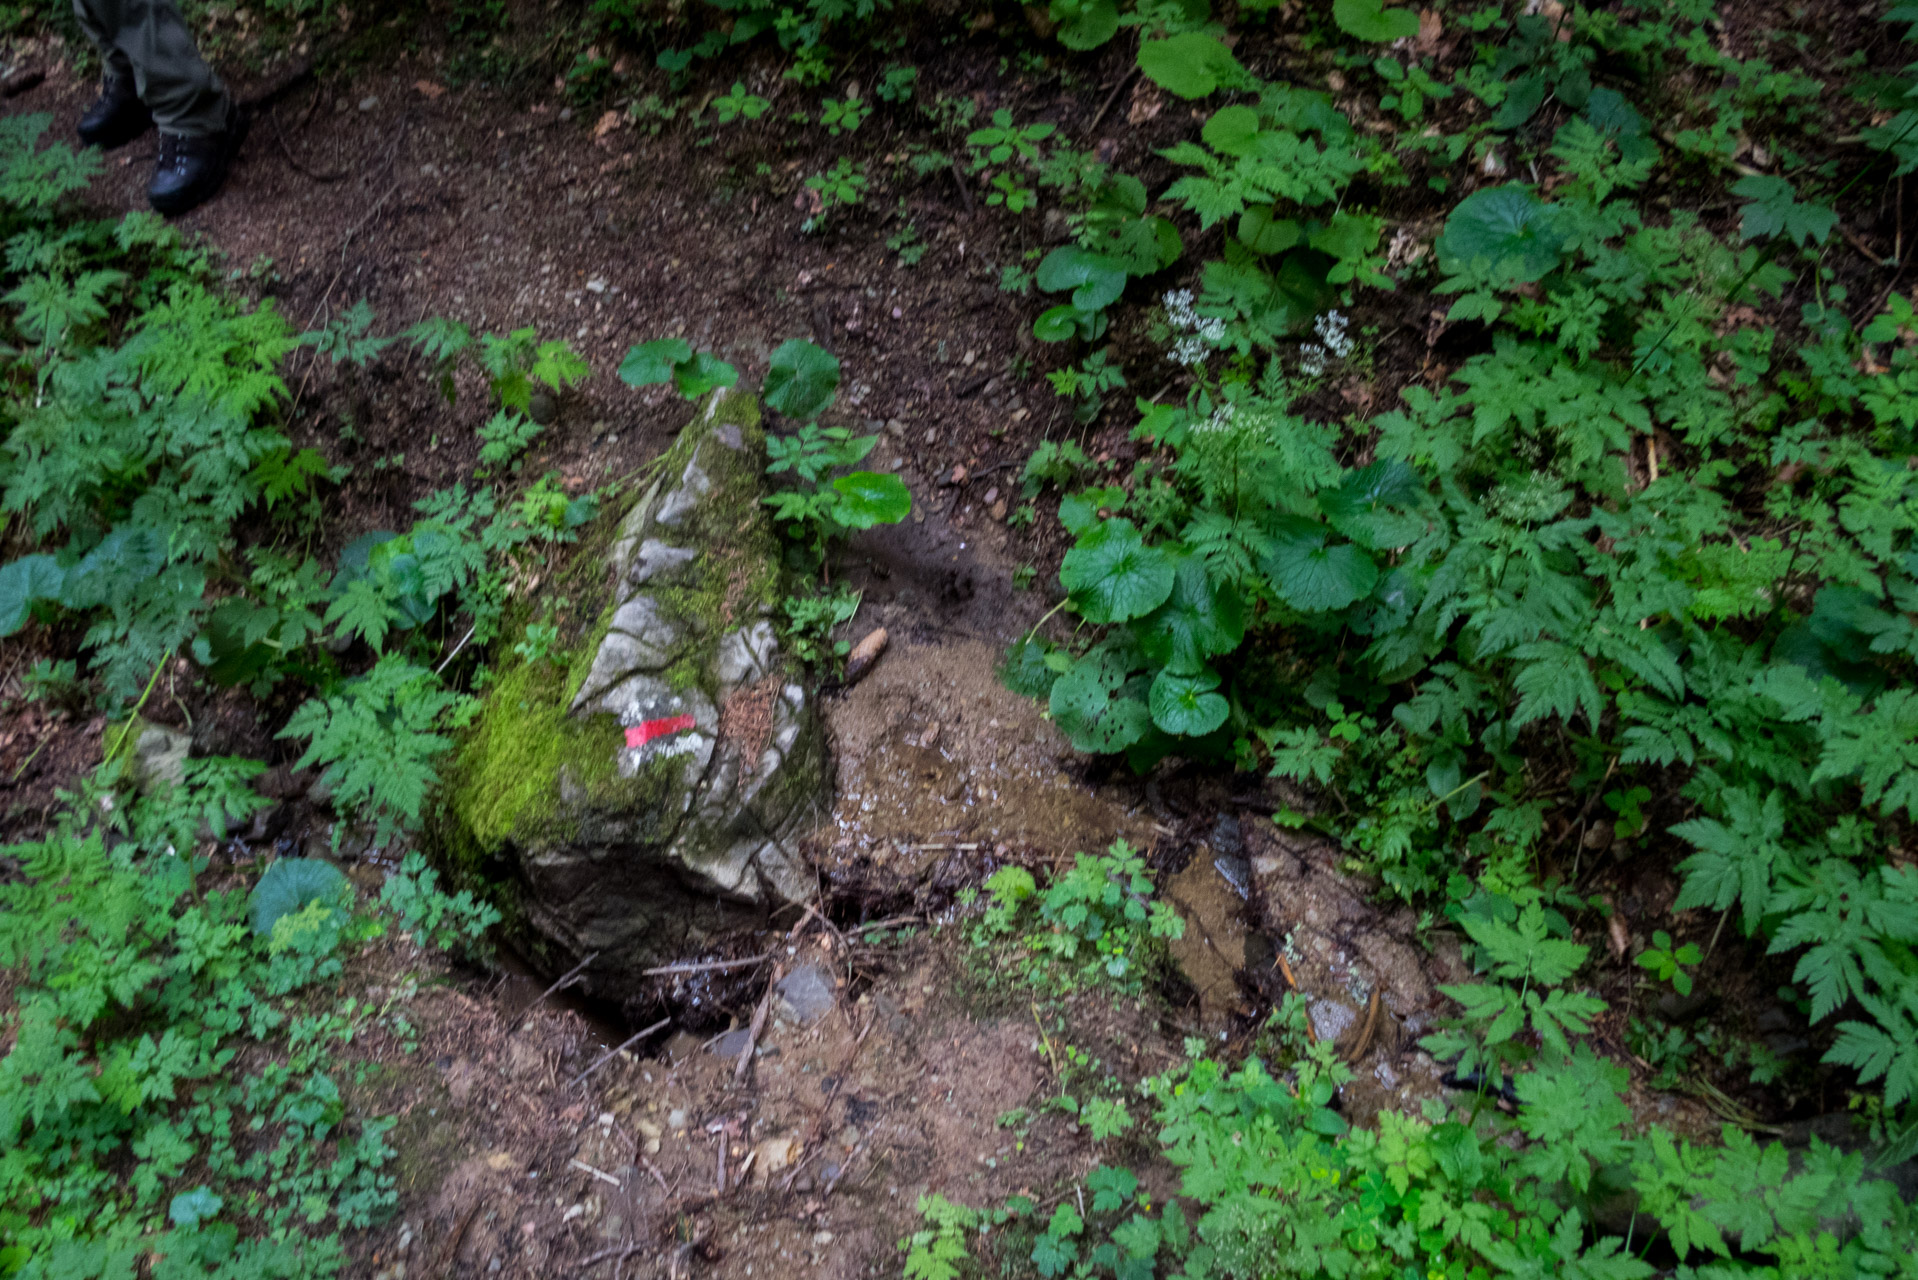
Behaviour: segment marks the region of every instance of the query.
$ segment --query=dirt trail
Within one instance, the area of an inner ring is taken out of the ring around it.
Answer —
[[[922,501],[905,554],[929,570],[926,596],[961,596],[981,537],[1004,544],[1004,529],[987,511],[1012,489],[1020,442],[1070,420],[1057,400],[1029,401],[1006,374],[1007,359],[1029,341],[1021,302],[998,291],[999,235],[990,219],[968,220],[948,185],[914,188],[902,204],[929,244],[914,270],[899,269],[884,243],[888,226],[806,236],[791,202],[764,193],[797,186],[804,173],[755,127],[740,125],[703,150],[677,129],[651,138],[630,124],[600,130],[538,93],[525,103],[486,87],[444,88],[443,54],[400,54],[382,68],[301,88],[258,120],[225,192],[178,223],[222,250],[238,285],[272,299],[296,326],[321,326],[364,299],[386,333],[438,315],[496,332],[535,325],[543,338],[564,338],[589,360],[595,375],[560,411],[528,464],[588,487],[631,472],[658,452],[675,419],[667,388],[626,389],[613,374],[631,344],[674,334],[735,363],[750,384],[780,340],[805,336],[839,355],[846,371],[835,416],[886,434],[874,462],[896,469]],[[473,396],[449,414],[423,370],[391,356],[364,381],[330,386],[326,372],[301,378],[312,442],[337,461],[382,462],[380,483],[353,485],[365,525],[403,517],[410,502],[472,469],[485,407]],[[7,104],[10,111],[51,111],[57,136],[67,136],[95,90],[53,52],[45,83]],[[142,208],[155,145],[151,135],[111,157],[94,197],[103,210]],[[903,556],[881,547],[881,573]],[[1019,428],[1005,446],[988,431]]]

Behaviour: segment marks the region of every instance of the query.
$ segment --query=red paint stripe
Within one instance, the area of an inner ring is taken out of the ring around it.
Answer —
[[[688,713],[679,716],[645,721],[637,725],[627,727],[624,732],[627,748],[637,748],[653,740],[695,728],[695,718]]]

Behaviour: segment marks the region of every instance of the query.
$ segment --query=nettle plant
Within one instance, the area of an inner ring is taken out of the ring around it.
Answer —
[[[1507,895],[1479,892],[1453,912],[1474,940],[1467,954],[1487,981],[1452,988],[1465,1013],[1422,1044],[1432,1052],[1472,1054],[1459,1068],[1462,1100],[1429,1099],[1416,1114],[1386,1108],[1369,1128],[1354,1127],[1335,1103],[1353,1075],[1333,1042],[1309,1036],[1302,1002],[1289,998],[1257,1041],[1260,1050],[1234,1065],[1206,1058],[1203,1040],[1186,1040],[1187,1061],[1137,1086],[1152,1108],[1158,1155],[1177,1172],[1176,1188],[1161,1199],[1130,1169],[1099,1166],[1040,1206],[1023,1194],[983,1210],[928,1196],[919,1206],[927,1227],[900,1241],[908,1276],[920,1280],[1032,1270],[1045,1279],[1280,1276],[1401,1280],[1407,1277],[1736,1277],[1908,1275],[1918,1213],[1866,1158],[1814,1140],[1796,1153],[1725,1125],[1720,1146],[1701,1144],[1639,1119],[1627,1101],[1630,1073],[1573,1039],[1600,1002],[1575,987],[1589,949],[1571,940],[1571,923],[1535,889]]]
[[[347,1261],[340,1234],[381,1220],[396,1202],[388,1136],[396,1119],[353,1114],[345,1092],[364,1078],[350,1046],[370,1036],[410,1037],[401,1009],[413,986],[402,983],[380,1004],[343,996],[335,986],[347,954],[386,931],[385,918],[357,904],[351,883],[327,862],[279,859],[247,887],[210,887],[204,835],[218,839],[266,802],[247,783],[266,766],[241,759],[190,760],[182,782],[154,796],[113,804],[120,764],[109,761],[40,840],[0,849],[16,872],[0,890],[0,962],[14,978],[7,1050],[0,1065],[0,1271],[19,1276],[129,1276],[147,1258],[156,1277],[292,1277],[335,1275]],[[386,883],[386,905],[423,939],[474,941],[498,916],[466,897],[447,898],[423,864],[414,858]]]
[[[590,367],[562,340],[541,341],[536,328],[527,327],[504,334],[474,334],[465,324],[434,316],[409,329],[403,336],[433,364],[442,394],[449,405],[457,401],[457,377],[463,366],[476,366],[498,411],[480,431],[483,444],[480,459],[487,467],[510,463],[544,431],[533,403],[536,395],[557,395],[589,377]]]
[[[910,513],[912,497],[897,475],[860,470],[834,474],[863,460],[875,448],[878,436],[855,436],[844,427],[820,427],[818,419],[834,401],[841,376],[839,361],[828,352],[805,340],[791,339],[773,351],[762,392],[767,407],[802,424],[790,435],[767,435],[768,474],[781,478],[779,488],[765,499],[775,517],[810,554],[815,563],[824,566],[829,543],[854,531],[900,522]]]
[[[1747,121],[1796,97],[1716,51],[1693,17],[1663,14],[1639,31],[1621,16],[1572,21],[1569,42],[1527,28],[1487,51],[1463,86],[1523,126],[1548,92],[1563,103],[1536,156],[1540,182],[1488,185],[1454,204],[1424,262],[1456,321],[1486,325],[1489,342],[1436,385],[1408,384],[1398,405],[1337,423],[1301,410],[1299,387],[1357,349],[1343,325],[1320,321],[1334,296],[1382,285],[1381,223],[1346,198],[1357,182],[1396,183],[1401,156],[1310,91],[1261,84],[1207,31],[1147,35],[1138,55],[1144,74],[1181,97],[1238,94],[1169,157],[1194,170],[1165,194],[1231,235],[1194,294],[1166,301],[1184,393],[1140,403],[1134,438],[1152,448],[1128,479],[1066,494],[1058,518],[1073,539],[1058,580],[1080,629],[1064,647],[1033,634],[1007,657],[1008,680],[1040,698],[1075,747],[1149,766],[1170,754],[1264,768],[1327,792],[1347,817],[1326,824],[1399,895],[1433,895],[1465,864],[1498,887],[1527,882],[1561,806],[1620,796],[1619,816],[1690,845],[1678,907],[1720,911],[1774,952],[1791,955],[1811,1019],[1836,1024],[1827,1060],[1882,1088],[1880,1136],[1918,1144],[1918,875],[1897,851],[1918,809],[1918,517],[1912,489],[1918,333],[1907,300],[1890,296],[1860,332],[1829,291],[1807,305],[1791,351],[1760,314],[1836,226],[1827,205],[1777,181],[1739,181],[1740,229],[1723,239],[1682,208],[1648,214],[1641,192],[1665,159],[1625,89],[1591,82],[1589,67],[1670,48],[1747,86],[1713,108]],[[1039,318],[1057,337],[1095,338],[1133,273],[1076,245],[1055,251],[1039,284],[1073,299]],[[1338,24],[1371,40],[1411,16],[1346,6]],[[1918,153],[1882,130],[1870,140],[1907,167]],[[1293,335],[1318,319],[1317,350],[1290,351]]]
[[[1053,878],[1042,892],[1032,872],[1013,864],[997,870],[984,885],[991,899],[974,932],[974,942],[983,946],[1005,938],[1017,939],[1035,955],[1027,976],[1043,978],[1054,965],[1072,981],[1087,975],[1100,976],[1132,991],[1151,974],[1163,940],[1182,938],[1185,920],[1164,900],[1156,898],[1140,851],[1119,840],[1102,855],[1077,854],[1072,868]]]
[[[368,803],[384,834],[417,820],[465,699],[441,681],[447,649],[461,638],[490,641],[523,561],[568,538],[597,511],[595,494],[566,495],[547,477],[513,501],[488,488],[453,487],[422,500],[412,529],[369,533],[328,563],[311,554],[319,490],[347,474],[313,449],[295,449],[281,429],[289,398],[280,363],[302,346],[349,378],[394,343],[373,333],[373,312],[359,303],[319,332],[296,336],[268,302],[250,310],[224,293],[207,263],[159,219],[133,214],[116,223],[85,220],[66,206],[93,168],[65,146],[38,147],[48,118],[28,115],[0,122],[0,233],[6,244],[5,344],[0,352],[0,510],[33,549],[0,566],[0,636],[64,621],[82,625],[88,685],[116,712],[147,696],[170,660],[189,658],[211,682],[264,692],[288,682],[313,696],[294,712],[291,735],[310,740],[305,761],[325,768],[347,801]],[[587,370],[564,343],[541,342],[533,329],[478,337],[459,324],[434,319],[408,333],[451,397],[461,365],[475,366],[500,414],[481,433],[487,463],[506,463],[533,438],[533,397],[575,386]]]

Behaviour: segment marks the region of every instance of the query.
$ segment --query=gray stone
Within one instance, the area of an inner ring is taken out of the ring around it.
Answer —
[[[688,571],[697,559],[698,552],[691,548],[672,546],[657,539],[646,539],[639,547],[637,560],[630,573],[630,581],[635,587],[657,581],[663,584],[681,581],[689,576]]]
[[[1360,1011],[1343,1002],[1329,999],[1322,999],[1311,1002],[1310,1009],[1312,1026],[1317,1039],[1334,1042],[1359,1021]]]
[[[708,1045],[708,1052],[715,1056],[736,1061],[745,1050],[749,1041],[750,1029],[742,1027],[723,1033]]]
[[[706,470],[701,468],[696,451],[694,457],[688,461],[682,474],[680,485],[665,497],[654,519],[658,524],[673,528],[679,528],[713,487],[713,482]]]
[[[604,633],[561,715],[523,701],[525,686],[501,685],[488,699],[459,759],[449,809],[466,845],[517,869],[524,927],[537,951],[557,956],[599,955],[584,977],[593,995],[615,1000],[653,990],[643,971],[698,949],[720,934],[761,925],[767,905],[810,900],[817,879],[798,849],[829,803],[831,780],[817,708],[764,615],[777,600],[779,546],[764,502],[764,439],[752,398],[721,393],[683,432],[660,468],[664,477],[626,514],[605,553],[612,573],[584,575],[599,585]],[[720,733],[721,710],[741,689],[776,679],[771,728],[751,759]]]
[[[135,784],[144,792],[150,794],[176,786],[184,782],[184,770],[192,745],[192,735],[136,719],[132,731],[130,771]]]
[[[779,656],[778,638],[769,622],[761,621],[750,627],[730,633],[722,639],[717,648],[715,671],[722,686],[729,690],[756,681],[774,669]]]
[[[615,612],[609,625],[609,634],[622,633],[638,641],[640,646],[636,656],[636,669],[656,670],[668,665],[679,649],[685,632],[678,621],[665,613],[655,597],[648,595],[636,595],[620,606]]]
[[[664,642],[669,638],[676,643],[678,636],[663,628],[650,637],[643,637],[621,629],[609,630],[573,703],[575,710],[587,705],[634,671],[657,672],[670,665],[679,651]]]
[[[780,980],[775,988],[787,1017],[802,1025],[810,1025],[830,1013],[836,1005],[837,996],[836,985],[831,975],[821,966],[809,963],[800,966]]]

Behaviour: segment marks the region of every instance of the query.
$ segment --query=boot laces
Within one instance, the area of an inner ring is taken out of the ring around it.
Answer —
[[[160,138],[158,161],[158,167],[163,170],[177,170],[184,168],[188,150],[188,139],[183,135],[161,133]]]

